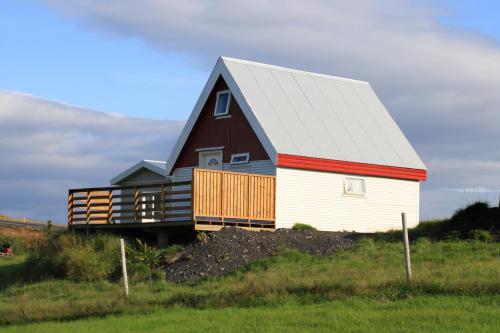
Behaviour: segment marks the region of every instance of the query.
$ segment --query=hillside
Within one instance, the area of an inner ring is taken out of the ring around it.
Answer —
[[[13,222],[20,222],[37,223],[41,223],[45,224],[47,222],[44,222],[27,218],[14,218],[7,215],[0,214],[0,221]]]
[[[302,231],[282,231],[266,234],[259,240],[257,234],[231,229],[212,234],[199,234],[198,239],[185,247],[176,245],[164,250],[156,249],[144,243],[127,240],[127,251],[130,286],[130,297],[127,301],[123,295],[117,237],[108,235],[81,237],[65,232],[42,233],[41,241],[24,249],[26,254],[0,261],[0,323],[6,329],[35,332],[81,331],[84,327],[96,332],[115,331],[196,331],[200,329],[227,331],[235,330],[258,331],[329,331],[334,328],[343,331],[396,331],[403,326],[409,331],[492,331],[500,325],[500,248],[495,221],[475,223],[462,219],[473,211],[483,211],[483,216],[495,216],[496,208],[475,205],[460,211],[448,220],[413,229],[411,247],[413,282],[408,286],[404,278],[402,245],[398,233],[356,235]],[[168,269],[184,272],[216,264],[225,270],[201,277],[197,273],[181,284],[167,281]],[[263,256],[243,259],[243,253],[254,250]],[[65,324],[50,322],[38,324],[32,322],[66,320]],[[167,260],[167,275],[161,268]],[[461,225],[451,225],[463,221],[469,230]],[[228,266],[226,260],[234,261],[236,265]],[[20,324],[19,328],[13,328],[12,324]],[[194,315],[198,320],[187,320]],[[253,320],[251,314],[261,318]],[[259,252],[258,247],[267,248]]]

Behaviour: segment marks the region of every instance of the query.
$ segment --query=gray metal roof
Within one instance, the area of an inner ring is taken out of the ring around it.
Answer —
[[[426,169],[424,164],[368,83],[366,82],[307,72],[224,57],[222,61],[228,70],[274,148],[279,153],[339,160],[422,169]]]
[[[218,78],[222,76],[270,158],[275,163],[277,153],[345,161],[421,169],[427,169],[420,158],[367,82],[302,71],[225,57],[221,57],[215,66],[194,108],[170,155],[166,167],[168,174],[172,172],[173,167],[204,105]]]

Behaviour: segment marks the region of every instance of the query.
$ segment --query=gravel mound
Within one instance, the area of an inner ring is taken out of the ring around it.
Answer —
[[[197,280],[207,276],[219,276],[245,265],[253,261],[274,255],[281,247],[296,249],[314,255],[326,255],[334,253],[338,250],[347,248],[352,245],[354,236],[352,233],[344,233],[313,231],[300,231],[288,229],[279,229],[274,232],[254,232],[236,228],[225,228],[220,231],[207,233],[204,241],[197,240],[187,246],[183,252],[176,255],[166,267],[167,279],[174,282],[181,282],[189,280]]]

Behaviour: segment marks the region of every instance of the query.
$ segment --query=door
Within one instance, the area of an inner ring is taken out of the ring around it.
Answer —
[[[199,166],[200,168],[222,170],[223,158],[223,154],[222,150],[218,150],[216,151],[209,151],[199,152]]]
[[[143,193],[142,191],[141,201],[146,201],[149,203],[142,203],[141,206],[142,211],[141,213],[142,217],[141,222],[144,223],[155,222],[155,204],[154,202],[159,199],[157,195],[153,194],[155,193],[151,191],[144,191]],[[151,215],[154,217],[150,218],[145,218],[146,215]]]

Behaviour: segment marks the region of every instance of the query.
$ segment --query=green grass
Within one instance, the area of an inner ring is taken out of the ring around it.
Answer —
[[[110,316],[106,318],[93,318],[68,322],[51,322],[5,327],[0,331],[17,332],[49,333],[66,332],[115,332],[119,333],[136,332],[196,332],[201,331],[236,332],[389,332],[494,332],[500,327],[500,296],[482,297],[457,296],[425,297],[421,296],[393,302],[383,302],[356,298],[347,300],[333,301],[307,305],[291,304],[245,308],[230,308],[201,310],[177,307],[155,311],[149,314],[140,314],[120,316]]]
[[[292,228],[294,230],[315,230],[317,229],[308,224],[299,223],[295,223]]]
[[[131,298],[125,301],[120,281],[73,282],[66,280],[48,280],[36,283],[11,285],[0,290],[0,323],[5,324],[52,320],[67,320],[99,315],[143,313],[182,306],[219,312],[215,308],[240,307],[246,308],[268,306],[276,307],[292,303],[307,305],[329,301],[345,302],[354,297],[370,304],[405,304],[415,298],[423,301],[428,297],[438,304],[440,298],[447,299],[463,298],[485,302],[500,294],[500,244],[475,241],[451,241],[431,242],[423,238],[411,245],[414,281],[409,287],[404,280],[402,244],[362,239],[351,249],[329,257],[314,257],[295,251],[285,251],[279,255],[256,263],[224,277],[207,279],[196,283],[174,284],[163,281],[135,283],[131,287]],[[499,298],[494,298],[497,305]]]
[[[25,263],[26,259],[26,255],[17,255],[10,257],[0,257],[0,288],[6,285],[12,284],[12,281],[15,280],[18,273],[23,267]]]

